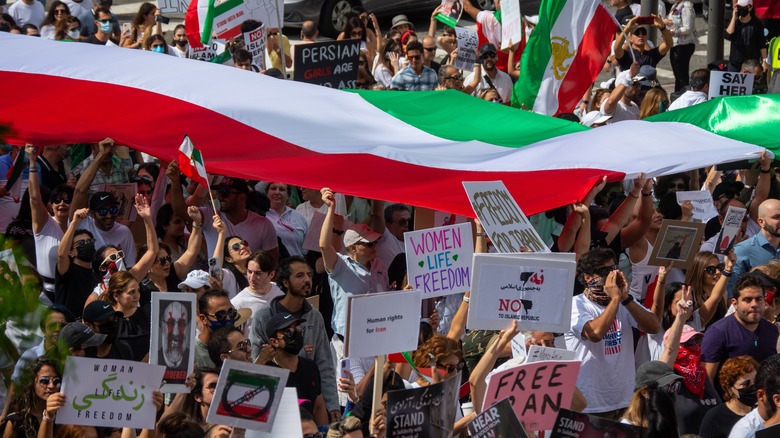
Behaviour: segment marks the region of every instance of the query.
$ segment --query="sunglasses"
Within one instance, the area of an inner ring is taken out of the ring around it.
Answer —
[[[413,60],[417,60],[421,59],[421,55],[410,55],[406,57],[408,58],[406,59]]]
[[[171,263],[172,262],[172,258],[169,254],[169,256],[163,257],[157,257],[156,261],[162,266],[165,266]]]
[[[220,310],[214,314],[210,314],[206,313],[207,316],[213,316],[216,320],[221,322],[227,320],[233,320],[237,319],[238,312],[235,308],[231,308],[228,310]]]
[[[715,275],[717,272],[721,271],[725,268],[724,264],[719,264],[717,265],[713,265],[705,267],[704,270],[707,274],[711,275]]]
[[[280,33],[278,32],[269,32],[269,34],[267,35],[272,36],[276,36]]]
[[[111,23],[111,19],[105,19],[103,20],[98,20],[99,23],[103,24],[107,24]]]
[[[375,246],[378,243],[375,241],[373,242],[359,242],[355,244],[360,245],[361,245],[367,248],[371,248]]]
[[[248,340],[244,340],[242,341],[241,341],[237,344],[235,349],[232,349],[227,352],[227,354],[230,354],[235,351],[241,351],[246,353],[251,351],[252,346],[250,341]]]
[[[109,208],[101,208],[97,210],[97,212],[99,216],[106,216],[109,212],[111,215],[115,215],[119,212],[117,211],[119,210],[117,206],[113,206]]]
[[[142,182],[147,183],[151,183],[151,179],[145,176],[136,176],[132,178],[131,182],[135,182],[137,183]]]
[[[44,386],[49,386],[49,384],[52,384],[56,387],[60,387],[62,382],[61,378],[60,378],[41,377],[43,378],[38,379],[38,383]]]
[[[434,52],[438,49],[435,47],[431,47],[433,48],[427,47],[422,48],[426,51],[430,52]]]
[[[243,241],[235,243],[230,246],[231,251],[239,251],[244,248],[249,246],[247,241],[243,240]]]
[[[616,267],[618,266],[613,265],[611,266],[598,268],[594,269],[593,274],[605,278],[609,275],[609,273],[619,268]]]
[[[443,79],[448,80],[462,81],[463,79],[463,77],[461,76],[450,76]]]
[[[637,30],[633,32],[633,35],[638,36],[647,36],[648,34],[648,32],[646,30],[642,29],[641,30]]]
[[[123,251],[120,250],[107,256],[104,260],[101,265],[103,265],[107,263],[108,262],[115,262],[120,259],[124,259],[124,255]]]
[[[213,394],[215,391],[217,384],[218,383],[215,382],[211,383],[207,386],[204,388],[207,390],[211,393]]]
[[[55,9],[54,14],[57,15],[62,14],[66,14],[68,13],[67,10],[63,9]]]
[[[669,184],[669,189],[675,189],[684,190],[685,188],[685,184],[683,183],[673,183]]]
[[[95,244],[95,239],[83,239],[85,240],[76,241],[75,243],[75,247],[78,248],[86,246],[90,246]]]
[[[305,328],[303,326],[299,326],[294,328],[293,327],[289,327],[282,331],[283,334],[289,337],[293,336],[296,332],[303,333],[305,332]]]
[[[448,373],[446,374],[451,374],[457,371],[461,371],[463,368],[463,363],[459,363],[455,365],[444,365],[437,362],[437,367],[442,369],[446,371]]]
[[[480,56],[481,59],[492,58],[496,58],[498,53],[490,51],[492,52],[487,52]]]
[[[679,391],[681,386],[681,382],[678,380],[669,384],[659,387],[659,390],[666,392],[668,394],[677,394]]]
[[[402,218],[396,221],[394,221],[403,227],[405,227],[411,225],[412,221],[410,220],[412,219]]]
[[[51,203],[54,204],[58,204],[63,202],[67,204],[71,204],[71,198],[67,196],[58,196],[51,199]]]
[[[218,188],[217,189],[218,195],[223,198],[227,198],[228,197],[232,194],[236,194],[237,195],[242,193],[240,192],[232,189],[228,187],[220,187]]]
[[[352,32],[349,34],[353,37],[361,37],[363,36],[363,32]]]

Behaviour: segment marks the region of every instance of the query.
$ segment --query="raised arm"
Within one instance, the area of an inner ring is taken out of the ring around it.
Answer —
[[[66,398],[64,394],[60,392],[55,393],[50,395],[46,402],[46,406],[43,412],[43,416],[39,426],[37,437],[40,438],[53,438],[54,434],[54,420],[58,409],[64,406]]]
[[[652,190],[652,179],[648,178],[644,183],[641,190],[641,197],[638,216],[626,226],[620,229],[621,245],[624,249],[629,247],[638,241],[643,238],[650,226],[655,209],[655,205],[653,201]],[[635,182],[639,180],[639,177]]]
[[[332,244],[333,231],[335,210],[336,206],[336,200],[332,191],[328,188],[321,189],[322,199],[328,207],[328,209],[323,222],[319,240],[319,244],[325,268],[327,272],[333,272],[337,262],[338,256],[336,251]]]
[[[654,27],[658,28],[662,34],[663,42],[658,46],[659,54],[664,57],[669,51],[674,44],[671,30],[664,24],[661,18],[656,15],[651,15],[654,19]]]
[[[468,315],[470,295],[470,291],[466,291],[464,295],[463,299],[455,315],[454,315],[450,324],[450,328],[446,337],[456,341],[460,341],[465,331]]]
[[[194,206],[190,206],[187,211],[192,223],[191,230],[186,251],[172,264],[176,271],[176,275],[180,278],[184,278],[187,274],[194,266],[203,244],[203,219],[200,210]]]
[[[500,332],[499,336],[494,343],[490,345],[485,353],[473,370],[469,378],[469,383],[471,390],[474,412],[481,413],[483,407],[482,405],[487,387],[486,380],[487,376],[493,368],[500,354],[507,346],[511,344],[512,339],[519,333],[517,330],[517,321],[513,320],[511,324],[507,329]]]
[[[482,75],[481,68],[481,64],[475,62],[474,67],[473,74],[471,82],[468,84],[464,84],[464,87],[462,91],[468,94],[472,94],[480,84]],[[452,53],[455,53],[455,57],[457,57],[457,49]]]
[[[608,223],[600,230],[608,234],[605,238],[607,243],[611,243],[612,241],[628,222],[632,215],[635,203],[641,196],[642,189],[646,181],[641,173],[634,180],[633,186],[629,192],[627,197],[610,217]],[[647,200],[652,204],[652,200]],[[652,212],[649,214],[652,216]]]
[[[601,108],[601,112],[608,115],[612,115],[617,107],[618,103],[624,96],[627,89],[632,86],[632,78],[638,73],[639,67],[638,63],[634,62],[631,67],[630,70],[621,72],[617,77],[615,83],[615,87]]]
[[[73,217],[57,249],[57,272],[64,275],[69,269],[71,261],[69,256],[72,246],[74,236],[79,224],[86,218],[89,213],[89,209],[83,208],[74,212]]]
[[[212,217],[214,230],[217,230],[218,235],[214,250],[212,257],[218,260],[218,268],[222,270],[223,262],[225,241],[227,237],[227,232],[223,222],[218,214],[214,214],[213,219]]]
[[[384,201],[377,200],[373,199],[371,203],[371,208],[370,221],[368,224],[371,228],[371,229],[380,234],[384,233],[386,226],[384,215],[384,209],[385,205]]]
[[[151,209],[147,199],[141,195],[136,195],[135,200],[135,204],[138,216],[143,220],[146,236],[146,244],[148,249],[141,259],[137,261],[135,265],[128,270],[133,274],[136,279],[141,282],[151,268],[157,256],[159,248],[158,240],[155,228],[151,216]]]
[[[192,221],[187,212],[187,206],[186,206],[180,181],[181,181],[181,174],[179,170],[178,164],[176,161],[172,161],[168,166],[166,170],[166,175],[171,181],[171,205],[175,214],[184,220],[189,227]]]
[[[43,201],[41,195],[40,182],[37,175],[31,175],[28,184],[28,193],[30,201],[33,231],[35,234],[39,234],[48,220],[49,214]],[[35,148],[29,144],[24,147],[29,160],[29,172],[37,172]]]
[[[653,297],[653,302],[651,307],[651,311],[659,321],[662,321],[665,304],[665,297],[666,277],[671,268],[671,264],[666,267],[663,266],[659,267],[655,290]]]
[[[608,274],[604,286],[604,290],[610,298],[610,302],[599,316],[585,323],[582,330],[581,337],[582,338],[592,342],[601,342],[604,337],[617,316],[618,310],[621,300],[621,289],[617,286],[618,270],[614,270]]]
[[[758,210],[761,203],[768,199],[771,185],[771,165],[772,159],[766,156],[766,148],[762,153],[759,159],[760,167],[760,171],[758,181],[755,188],[754,198],[751,200],[749,210],[750,217],[756,222],[758,218]]]
[[[476,7],[473,4],[470,0],[466,0],[461,2],[463,6],[465,12],[471,16],[476,22],[477,19],[477,15],[479,14],[480,10]]]
[[[436,38],[436,32],[438,20],[435,17],[439,12],[441,8],[441,4],[440,3],[433,11],[430,18],[430,22],[429,26],[428,35],[432,38]]]
[[[714,316],[720,303],[725,303],[727,295],[727,286],[730,279],[725,275],[721,275],[715,285],[714,285],[709,297],[701,305],[699,309],[699,313],[702,325],[706,325]],[[732,249],[724,259],[724,271],[729,272],[733,272],[734,266],[737,258]]]
[[[576,211],[572,211],[569,216],[557,240],[558,250],[561,252],[570,252],[575,242],[577,234],[581,225],[580,217]],[[604,176],[601,181],[593,186],[583,200],[582,204],[586,206],[590,206],[598,193],[605,187],[608,178]]]
[[[693,306],[691,286],[683,286],[683,297],[675,304],[677,307],[677,314],[673,323],[669,330],[663,352],[659,358],[659,360],[666,363],[669,367],[673,368],[678,354],[682,331],[686,322],[693,312]]]
[[[75,211],[81,208],[87,207],[88,203],[89,189],[99,169],[106,161],[111,159],[113,153],[112,149],[114,145],[114,139],[107,138],[99,143],[99,152],[93,161],[84,171],[79,178],[75,188],[73,197],[70,208],[70,219],[72,220]]]
[[[636,322],[638,329],[647,333],[652,334],[658,333],[661,329],[660,322],[656,315],[650,312],[635,300],[631,299],[625,306]],[[622,272],[618,270],[617,274],[621,279],[620,283],[621,295],[621,303],[625,301],[629,297],[628,284]]]
[[[581,222],[574,247],[574,251],[576,260],[579,260],[580,257],[589,250],[591,239],[591,225],[589,209],[585,204],[575,203],[574,205],[574,209]]]

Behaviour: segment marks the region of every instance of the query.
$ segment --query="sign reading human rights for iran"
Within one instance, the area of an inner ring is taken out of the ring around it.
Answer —
[[[61,391],[66,397],[66,404],[58,410],[56,420],[57,424],[66,424],[108,427],[154,429],[156,420],[156,408],[153,401],[153,392],[160,388],[165,367],[132,361],[77,357],[69,356],[66,360]]]

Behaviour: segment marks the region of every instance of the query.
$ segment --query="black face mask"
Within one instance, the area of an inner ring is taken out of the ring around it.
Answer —
[[[750,12],[750,9],[747,7],[738,7],[737,10],[737,14],[740,18],[741,17],[747,16]]]
[[[738,389],[738,398],[741,403],[747,406],[752,407],[756,405],[757,401],[757,391],[755,385],[748,386],[750,387],[742,388]]]
[[[296,330],[292,336],[285,333],[283,338],[285,345],[282,350],[293,355],[297,355],[303,347],[303,343],[304,341],[302,333]]]
[[[76,258],[82,261],[87,262],[91,262],[93,258],[96,251],[94,244],[86,244],[76,247],[77,254]]]
[[[183,47],[187,45],[188,43],[188,41],[186,40],[176,40],[174,41],[177,46]]]

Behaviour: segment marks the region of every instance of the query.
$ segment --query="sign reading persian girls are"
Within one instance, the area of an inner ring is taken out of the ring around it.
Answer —
[[[572,291],[574,286],[576,263],[573,253],[520,253],[518,254],[475,254],[473,260],[472,291],[468,315],[467,329],[503,330],[512,319],[517,320],[519,330],[563,333],[570,329]]]
[[[543,361],[524,364],[499,371],[495,371],[488,375],[487,386],[483,406],[489,406],[505,398],[509,398],[516,416],[525,424],[527,429],[535,431],[553,429],[559,410],[563,408],[570,408],[575,386],[581,363],[580,361]]]
[[[65,365],[61,390],[66,397],[66,403],[58,411],[56,420],[58,424],[145,429],[154,429],[156,421],[156,409],[153,399],[153,392],[160,388],[165,367],[132,361],[100,359],[68,356]]]
[[[360,48],[361,43],[357,38],[339,41],[326,41],[297,45],[294,54],[294,63],[295,67],[294,80],[298,82],[303,82],[325,86],[331,88],[343,89],[347,88],[352,89],[356,87],[358,72]]]
[[[435,297],[465,292],[471,290],[471,267],[474,250],[471,223],[453,225],[403,233],[404,237],[408,280],[409,285],[422,293],[425,298]]]
[[[550,251],[520,208],[502,181],[492,181],[490,182],[462,182],[466,191],[472,207],[488,234],[492,243],[500,253],[518,253],[524,250],[549,253]]]
[[[345,338],[345,357],[370,357],[403,351],[412,351],[417,350],[422,296],[420,292],[415,290],[357,295],[351,295],[348,300],[347,315],[347,330]]]

